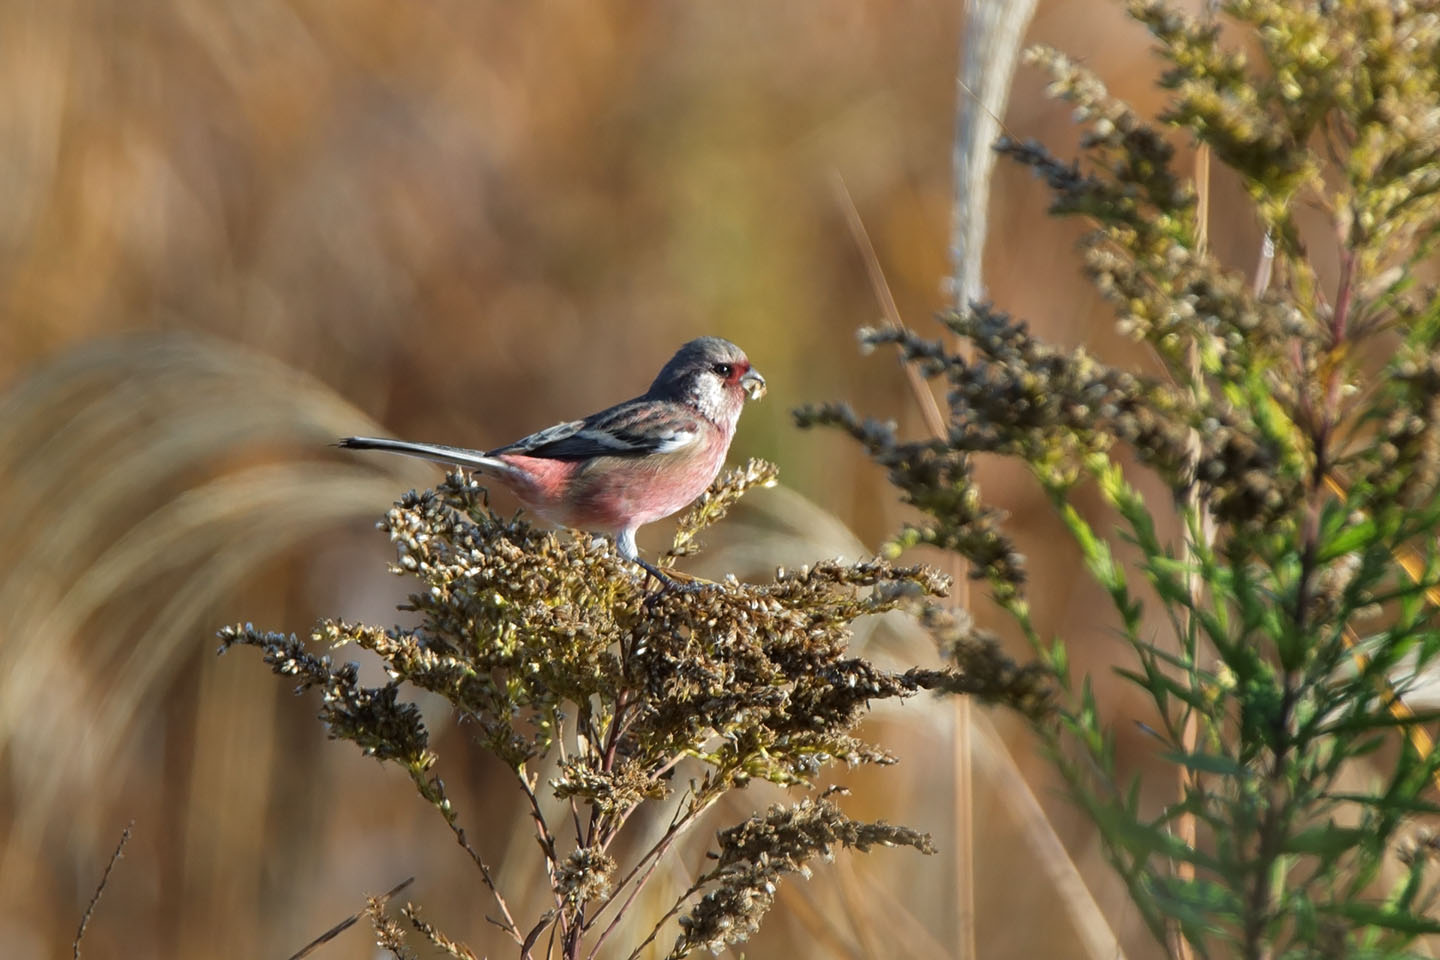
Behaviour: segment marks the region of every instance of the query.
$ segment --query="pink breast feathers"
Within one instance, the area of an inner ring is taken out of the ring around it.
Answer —
[[[613,531],[637,527],[668,516],[682,509],[702,493],[714,478],[724,460],[728,443],[710,443],[666,457],[621,458],[598,458],[588,463],[584,471],[575,478],[576,493],[570,525],[590,530]]]

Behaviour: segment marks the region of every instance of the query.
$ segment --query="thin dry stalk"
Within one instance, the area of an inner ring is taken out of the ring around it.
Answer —
[[[1201,143],[1195,155],[1195,179],[1197,198],[1197,253],[1203,257],[1208,247],[1208,231],[1210,212],[1210,147]],[[1191,562],[1192,550],[1188,538],[1181,537],[1180,558],[1186,569],[1185,580],[1192,610],[1198,604],[1203,583]],[[1172,922],[1167,934],[1171,954],[1180,960],[1193,960],[1193,951],[1179,924]],[[1182,750],[1187,754],[1195,753],[1199,732],[1198,718],[1193,709],[1187,709],[1181,735]],[[1198,841],[1196,817],[1187,811],[1178,818],[1175,829],[1176,835],[1185,846],[1193,849]],[[1185,797],[1199,787],[1198,774],[1182,764],[1178,773],[1178,801],[1183,804]],[[1175,864],[1176,875],[1183,883],[1193,882],[1195,875],[1194,864],[1188,860]],[[1189,369],[1192,385],[1198,381],[1201,375],[1198,351],[1192,343],[1189,355]],[[1198,432],[1191,430],[1191,463],[1198,463],[1200,452],[1200,440]],[[1199,507],[1198,493],[1193,487],[1186,496],[1185,513]],[[1202,524],[1208,542],[1213,525],[1206,519]],[[1187,614],[1182,622],[1182,629],[1191,631],[1190,618]]]
[[[491,869],[479,853],[469,842],[465,830],[453,821],[449,825],[458,843],[467,853],[480,871],[484,882],[495,900],[502,914],[503,922],[486,917],[489,922],[504,930],[518,943],[524,943],[509,907],[496,882]],[[525,956],[530,956],[526,951]]]
[[[319,947],[329,942],[378,908],[385,904],[414,882],[415,877],[410,877],[398,884],[389,891],[379,897],[370,899],[365,908],[351,915],[323,933],[291,956],[288,960],[301,960]]]
[[[132,819],[123,832],[103,871],[102,876],[82,916],[72,945],[74,960],[80,960],[80,945],[96,907],[105,889],[115,864],[120,858],[125,847],[132,835],[134,822]]]
[[[623,889],[640,873],[639,879],[593,946],[588,960],[595,960],[605,942],[618,926],[629,910],[630,905],[645,886],[675,841],[708,810],[713,806],[718,796],[704,803],[693,807],[682,816],[677,815],[667,830],[635,864],[630,871],[614,888],[609,897],[602,901],[588,922],[587,929],[597,923],[601,915],[618,897]],[[657,924],[645,942],[652,940],[663,923],[679,909],[695,889],[691,889],[676,904],[676,908]]]
[[[973,785],[971,746],[972,715],[970,697],[954,697],[953,767],[954,771],[955,828],[956,934],[960,960],[976,957],[974,878]],[[872,288],[887,325],[898,330],[906,328],[868,233],[852,197],[842,178],[836,175],[837,196],[853,238],[865,264]],[[913,395],[931,434],[942,441],[947,434],[945,420],[932,391],[915,365],[901,362]],[[954,585],[956,604],[962,609],[969,608],[969,584],[964,558],[951,553],[945,560]]]
[[[905,329],[905,325],[868,233],[851,194],[842,177],[837,173],[834,180],[837,199],[857,248],[863,260],[872,289],[886,324],[896,329]],[[930,388],[915,365],[902,363],[910,388],[927,427],[933,435],[943,438],[946,433],[945,418]]]

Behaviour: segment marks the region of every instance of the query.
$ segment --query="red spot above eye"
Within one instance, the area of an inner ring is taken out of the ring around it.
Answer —
[[[724,382],[729,385],[737,384],[741,377],[745,375],[752,367],[746,359],[737,361],[718,361],[712,365],[711,369],[716,373],[724,377]]]

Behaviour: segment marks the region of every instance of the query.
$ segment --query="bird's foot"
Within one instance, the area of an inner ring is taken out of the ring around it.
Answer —
[[[660,589],[650,596],[657,597],[670,592],[697,593],[714,586],[712,582],[673,571],[664,571],[642,559],[635,557],[635,562],[660,584]]]

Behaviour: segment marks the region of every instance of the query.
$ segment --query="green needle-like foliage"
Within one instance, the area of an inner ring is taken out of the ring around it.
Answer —
[[[1114,307],[1120,331],[1151,346],[1164,371],[1149,375],[1039,341],[1024,325],[981,303],[942,318],[955,345],[891,329],[863,332],[865,344],[897,344],[905,361],[947,388],[948,435],[909,443],[838,404],[801,411],[801,423],[839,426],[865,445],[920,514],[895,545],[930,544],[963,553],[1060,680],[1052,711],[1031,716],[1154,932],[1174,955],[1253,958],[1410,956],[1421,937],[1438,933],[1433,837],[1417,831],[1417,818],[1440,812],[1435,785],[1440,758],[1415,731],[1437,717],[1409,712],[1402,703],[1440,652],[1432,590],[1440,572],[1440,298],[1424,283],[1440,228],[1440,3],[1387,0],[1239,0],[1218,4],[1215,20],[1193,21],[1159,2],[1132,0],[1127,7],[1157,38],[1171,100],[1158,125],[1141,119],[1088,71],[1052,49],[1030,52],[1086,127],[1080,162],[1061,161],[1040,144],[1001,141],[1000,152],[1032,168],[1053,190],[1053,212],[1091,224],[1080,248],[1086,273]],[[1042,637],[1030,619],[1022,561],[974,483],[974,454],[1009,456],[1028,465],[1079,546],[1088,572],[1110,595],[1133,656],[1119,671],[1151,700],[1153,715],[1138,718],[1153,734],[1157,754],[1178,768],[1172,801],[1158,810],[1141,805],[1136,785],[1123,782],[1087,678],[1072,676],[1065,637]],[[1260,264],[1224,264],[1206,249],[1198,191],[1174,156],[1178,129],[1229,168],[1247,190],[1268,250]],[[1070,502],[1081,485],[1096,486],[1118,517],[1119,530],[1096,529]],[[1170,488],[1164,503],[1146,502],[1126,472],[1150,469]],[[1329,218],[1326,230],[1301,229],[1302,207]],[[1157,521],[1179,510],[1178,536]],[[1115,541],[1134,546],[1123,563]]]

